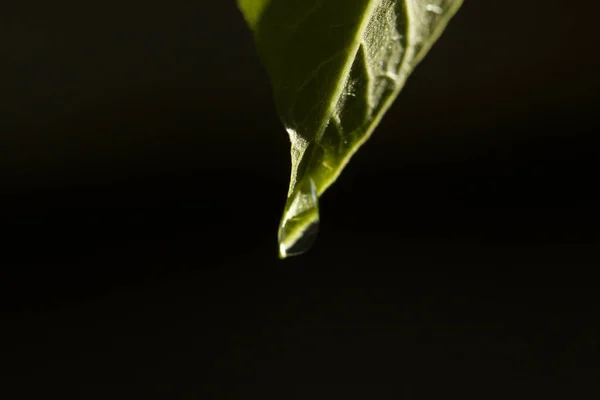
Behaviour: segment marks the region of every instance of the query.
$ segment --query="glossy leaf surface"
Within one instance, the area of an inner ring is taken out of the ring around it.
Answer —
[[[439,36],[450,19],[461,6],[461,0],[239,0],[238,4],[253,32],[258,51],[270,78],[278,113],[290,137],[292,169],[288,197],[279,229],[280,257],[300,253],[310,246],[307,236],[314,237],[319,220],[318,198],[337,178],[353,154],[369,137],[401,89],[409,75]]]

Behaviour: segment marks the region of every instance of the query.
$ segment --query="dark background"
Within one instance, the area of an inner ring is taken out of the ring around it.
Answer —
[[[288,139],[274,112],[267,78],[254,52],[252,40],[233,1],[157,2],[126,1],[80,2],[3,1],[0,7],[0,241],[0,388],[2,398],[37,398],[42,393],[86,399],[127,398],[427,399],[434,398],[597,398],[599,342],[597,275],[600,257],[597,175],[600,166],[598,130],[598,3],[593,1],[467,0],[447,31],[413,75],[380,127],[321,201],[321,233],[313,249],[304,256],[283,261],[277,260],[276,230],[287,189],[289,169]]]

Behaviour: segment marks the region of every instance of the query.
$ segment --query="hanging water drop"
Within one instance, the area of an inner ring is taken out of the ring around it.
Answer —
[[[290,256],[299,255],[308,251],[315,241],[319,228],[319,221],[318,198],[315,183],[310,179],[304,179],[295,189],[288,198],[286,203],[284,215],[281,221],[278,234],[279,248],[279,255],[282,259]]]

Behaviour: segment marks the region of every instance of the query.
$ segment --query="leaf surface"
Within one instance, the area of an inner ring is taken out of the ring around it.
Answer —
[[[402,88],[407,78],[442,32],[449,20],[461,6],[461,0],[239,0],[238,4],[253,33],[259,54],[270,78],[277,111],[290,138],[292,166],[288,196],[279,230],[280,257],[303,252],[310,246],[319,221],[318,198],[337,178],[351,157],[369,137]]]

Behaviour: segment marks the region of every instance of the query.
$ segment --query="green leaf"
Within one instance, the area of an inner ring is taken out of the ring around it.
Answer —
[[[238,4],[253,32],[259,54],[270,78],[277,110],[291,140],[292,169],[288,197],[279,229],[280,257],[303,252],[310,246],[319,221],[318,198],[337,178],[351,157],[369,137],[400,91],[410,73],[425,55],[460,6],[463,0],[238,0]]]

